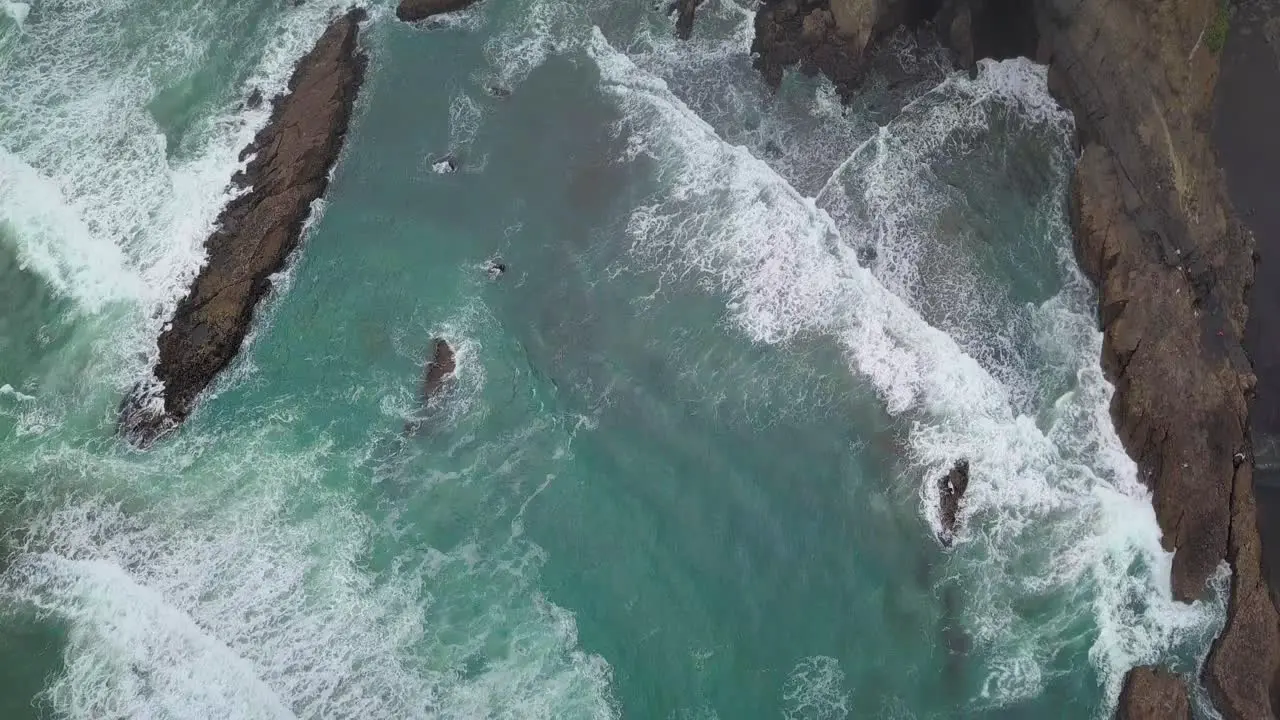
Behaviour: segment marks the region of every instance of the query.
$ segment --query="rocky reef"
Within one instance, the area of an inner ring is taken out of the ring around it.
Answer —
[[[270,291],[272,274],[280,271],[298,243],[313,202],[323,194],[343,143],[367,60],[357,45],[359,24],[367,15],[358,8],[334,19],[313,48],[297,64],[285,94],[275,99],[270,120],[240,156],[250,159],[246,168],[232,179],[233,187],[245,191],[224,207],[206,244],[207,260],[158,341],[159,357],[151,377],[139,383],[123,403],[120,424],[122,433],[137,446],[145,447],[186,419],[202,390],[233,360],[248,333],[256,306]]]
[[[1116,430],[1151,492],[1165,547],[1174,552],[1171,593],[1182,602],[1205,596],[1207,581],[1224,560],[1233,568],[1227,622],[1207,661],[1203,674],[1217,708],[1228,719],[1274,718],[1271,697],[1280,659],[1280,624],[1264,578],[1252,480],[1253,462],[1248,420],[1255,375],[1242,345],[1254,265],[1253,239],[1233,213],[1209,136],[1219,61],[1205,35],[1222,22],[1220,0],[770,0],[756,16],[756,65],[776,85],[786,67],[827,74],[846,98],[857,89],[890,33],[905,31],[949,47],[958,65],[971,66],[977,59],[1026,55],[1049,66],[1050,92],[1075,115],[1081,152],[1069,198],[1079,262],[1098,287],[1100,321],[1104,334],[1103,367],[1116,388],[1111,409]],[[1140,667],[1127,679],[1121,711],[1129,717],[1176,717],[1142,710],[1186,707],[1186,692],[1179,677]]]

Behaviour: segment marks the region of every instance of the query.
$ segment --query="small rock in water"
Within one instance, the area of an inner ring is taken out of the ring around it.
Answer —
[[[262,105],[263,99],[262,91],[258,88],[254,88],[246,100],[245,107],[252,110],[258,108]]]
[[[506,272],[507,267],[500,257],[493,257],[488,263],[486,273],[491,280],[496,280]]]
[[[432,170],[438,174],[447,174],[455,172],[457,168],[457,163],[455,159],[452,155],[447,155],[432,162]]]
[[[487,87],[488,93],[495,98],[504,99],[510,97],[511,93],[511,89],[498,85],[491,85]]]
[[[939,539],[946,546],[950,546],[954,540],[961,500],[966,492],[969,481],[969,464],[967,460],[958,460],[948,474],[938,479],[940,502],[940,523],[942,528]]]

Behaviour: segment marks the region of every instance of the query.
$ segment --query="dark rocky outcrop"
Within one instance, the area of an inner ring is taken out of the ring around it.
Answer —
[[[121,429],[132,442],[144,447],[185,420],[200,393],[237,354],[248,331],[257,304],[271,289],[270,275],[281,270],[298,242],[312,203],[325,192],[330,170],[338,157],[367,62],[357,43],[359,24],[365,17],[364,10],[354,9],[335,19],[294,71],[285,94],[275,100],[271,118],[240,157],[252,157],[246,168],[232,179],[235,186],[247,190],[224,207],[206,244],[207,260],[158,342],[159,358],[152,378],[137,385],[122,407]]]
[[[406,22],[415,22],[425,20],[440,14],[459,11],[468,8],[479,0],[401,0],[396,9],[396,15],[399,20]]]
[[[1253,240],[1233,214],[1208,136],[1218,60],[1203,39],[1223,11],[1220,0],[769,0],[756,18],[757,67],[775,84],[787,66],[826,73],[846,98],[856,88],[883,39],[896,28],[931,27],[962,63],[1025,54],[1050,65],[1050,91],[1075,114],[1082,154],[1072,182],[1070,203],[1080,265],[1098,285],[1104,369],[1117,388],[1111,408],[1117,432],[1150,488],[1165,547],[1173,551],[1172,591],[1184,602],[1204,595],[1208,578],[1223,559],[1233,568],[1227,624],[1209,656],[1204,673],[1218,709],[1229,719],[1274,717],[1270,697],[1280,659],[1280,627],[1262,575],[1248,422],[1254,375],[1241,344],[1254,268]],[[1126,699],[1142,708],[1144,694],[1180,680],[1173,676],[1158,683],[1132,682]]]
[[[1120,695],[1116,714],[1117,720],[1190,720],[1191,716],[1189,697],[1185,685],[1180,677],[1161,668],[1143,666],[1134,669],[1126,676]]]
[[[889,35],[904,30],[915,33],[918,45],[926,46],[940,42],[953,50],[961,67],[972,67],[977,58],[1001,58],[1035,55],[1037,43],[1037,29],[1030,0],[768,0],[756,16],[753,46],[756,66],[771,84],[778,85],[786,68],[796,66],[807,73],[820,72],[830,78],[845,98],[862,83],[867,72],[880,61],[891,60],[877,52]]]
[[[938,480],[941,532],[939,538],[944,546],[950,546],[954,539],[961,502],[969,484],[969,464],[967,460],[959,460],[949,472]]]
[[[686,40],[691,38],[696,10],[703,0],[676,0],[669,5],[668,14],[676,14],[676,34],[679,39]]]
[[[453,376],[456,369],[456,361],[454,352],[450,345],[443,339],[437,339],[433,342],[431,358],[426,362],[424,370],[423,397],[424,402],[429,401],[441,391],[447,381]]]

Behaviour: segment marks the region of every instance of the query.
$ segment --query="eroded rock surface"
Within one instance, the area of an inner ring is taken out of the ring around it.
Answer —
[[[1133,669],[1126,677],[1120,696],[1116,714],[1117,720],[1190,720],[1191,716],[1189,699],[1185,684],[1180,677],[1161,668],[1143,666]]]
[[[238,352],[249,329],[257,303],[269,292],[271,275],[281,270],[298,242],[312,203],[325,192],[330,170],[338,157],[367,62],[357,43],[359,24],[365,17],[364,11],[356,8],[333,20],[312,50],[298,62],[285,94],[275,99],[271,118],[240,157],[252,157],[245,170],[232,179],[234,185],[247,191],[229,203],[217,219],[217,228],[206,242],[207,260],[158,342],[159,356],[153,378],[139,384],[124,403],[120,428],[132,442],[144,447],[187,418],[198,396]]]

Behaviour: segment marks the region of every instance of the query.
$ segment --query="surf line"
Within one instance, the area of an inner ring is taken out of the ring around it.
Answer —
[[[333,19],[313,48],[297,63],[284,94],[275,98],[271,118],[239,156],[250,159],[245,169],[231,178],[232,187],[243,192],[224,207],[206,244],[207,260],[158,339],[159,358],[150,375],[137,383],[122,403],[119,424],[120,434],[141,449],[177,428],[192,411],[201,392],[234,359],[250,329],[255,308],[271,289],[271,276],[282,269],[301,238],[313,202],[324,194],[347,132],[353,107],[367,67],[367,57],[358,44],[359,24],[368,17],[363,8],[353,8]]]

